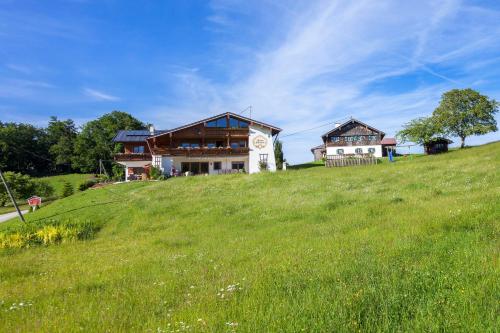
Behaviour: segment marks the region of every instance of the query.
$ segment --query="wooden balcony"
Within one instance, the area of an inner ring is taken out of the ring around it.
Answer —
[[[151,161],[152,157],[152,155],[148,153],[119,153],[114,156],[115,161]]]
[[[206,147],[194,148],[161,148],[153,149],[154,154],[162,155],[177,156],[193,157],[210,156],[237,156],[246,155],[250,152],[248,147],[234,148],[227,147],[211,148]]]

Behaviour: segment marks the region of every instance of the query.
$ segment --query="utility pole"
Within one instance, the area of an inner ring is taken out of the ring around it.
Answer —
[[[25,222],[25,220],[21,212],[13,195],[8,185],[3,176],[1,169],[0,170],[0,177],[12,202],[22,222]]]

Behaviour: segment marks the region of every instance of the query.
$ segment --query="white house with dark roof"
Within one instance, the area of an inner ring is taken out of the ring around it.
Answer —
[[[393,138],[386,138],[385,133],[377,129],[358,120],[352,118],[341,124],[335,124],[334,128],[322,135],[322,138],[326,152],[326,156],[339,155],[353,155],[370,154],[376,157],[381,157],[387,155],[387,147],[396,147],[396,140]]]
[[[228,112],[169,130],[155,131],[154,129],[139,131],[119,131],[113,141],[124,144],[124,152],[115,155],[115,160],[126,167],[126,180],[148,177],[151,166],[159,168],[166,174],[170,175],[193,174],[224,174],[244,171],[250,173],[260,172],[262,168],[272,171],[276,171],[276,166],[274,154],[274,137],[282,130],[278,127],[232,113]]]

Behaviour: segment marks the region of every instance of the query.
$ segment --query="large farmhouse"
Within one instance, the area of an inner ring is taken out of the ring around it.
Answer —
[[[322,136],[326,151],[326,156],[341,155],[354,155],[369,154],[375,157],[381,157],[386,155],[388,147],[396,147],[396,142],[394,138],[386,138],[385,133],[356,119],[351,119],[342,124],[335,124],[334,128]]]
[[[217,174],[239,172],[244,171],[250,173],[259,172],[263,166],[272,171],[276,171],[276,166],[274,154],[273,139],[281,130],[277,127],[229,112],[192,123],[170,130],[159,130],[125,131],[119,131],[113,141],[124,144],[124,152],[115,155],[115,160],[126,167],[126,180],[130,180],[148,176],[151,166],[161,169],[164,174],[171,175],[178,175],[187,173],[196,174]]]

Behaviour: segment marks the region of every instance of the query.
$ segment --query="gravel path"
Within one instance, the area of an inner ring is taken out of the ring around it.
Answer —
[[[11,212],[13,213],[9,213],[0,215],[0,223],[5,222],[13,218],[18,217],[18,216],[17,212]],[[23,214],[25,214],[29,211],[27,210],[22,210],[21,213]]]

